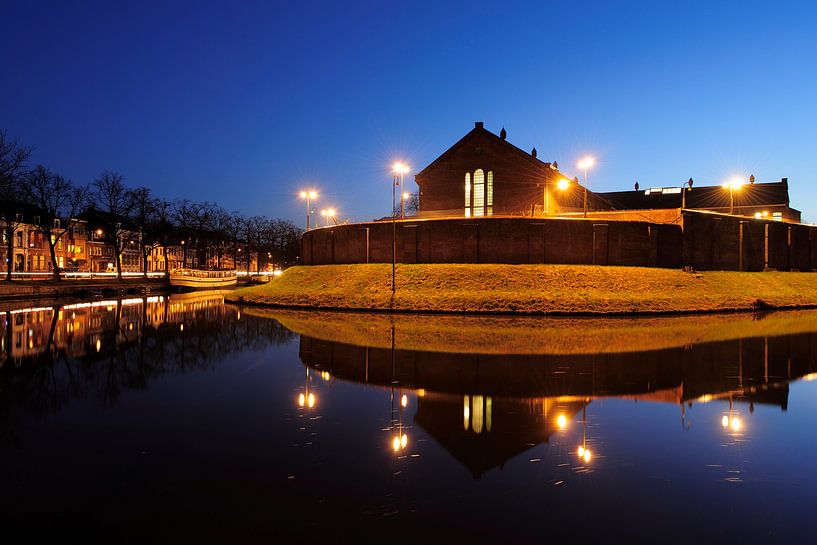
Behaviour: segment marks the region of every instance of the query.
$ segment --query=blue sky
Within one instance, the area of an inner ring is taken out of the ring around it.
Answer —
[[[399,157],[419,171],[481,120],[495,133],[504,125],[510,141],[527,151],[535,145],[542,160],[557,160],[563,172],[579,174],[575,162],[587,152],[599,160],[589,179],[590,189],[607,190],[678,184],[693,176],[699,186],[753,173],[760,182],[789,177],[793,206],[804,211],[804,220],[817,222],[817,106],[817,32],[817,8],[805,2],[392,2],[48,2],[4,0],[0,5],[4,31],[0,41],[0,128],[37,149],[34,159],[81,183],[89,182],[103,169],[119,170],[132,185],[148,185],[157,195],[217,201],[227,209],[304,221],[298,189],[317,187],[322,205],[334,205],[344,217],[360,220],[385,215],[391,203],[389,165]]]

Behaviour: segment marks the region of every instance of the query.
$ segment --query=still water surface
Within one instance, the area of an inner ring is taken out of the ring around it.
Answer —
[[[197,294],[64,304],[18,305],[3,313],[0,365],[0,521],[7,536],[56,537],[63,541],[228,542],[432,542],[445,538],[456,542],[631,543],[808,543],[817,529],[817,380],[817,312],[615,320],[529,318],[406,316],[257,310],[226,305],[218,293]]]

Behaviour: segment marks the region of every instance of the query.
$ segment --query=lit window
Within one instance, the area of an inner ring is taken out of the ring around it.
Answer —
[[[486,215],[492,215],[493,211],[493,172],[489,171],[487,174],[486,200],[487,209],[486,210]]]
[[[470,218],[471,212],[471,208],[470,210],[471,202],[471,178],[470,173],[466,173],[465,178],[465,216]]]
[[[485,191],[485,180],[484,171],[481,169],[477,169],[474,174],[474,197],[473,202],[474,216],[484,216],[485,197],[484,193]]]

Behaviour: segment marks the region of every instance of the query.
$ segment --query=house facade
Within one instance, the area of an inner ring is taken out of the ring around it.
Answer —
[[[419,217],[429,218],[438,217],[526,216],[583,210],[584,188],[575,180],[571,180],[559,171],[557,163],[540,161],[536,148],[526,152],[507,141],[505,128],[497,135],[485,129],[483,122],[476,122],[474,128],[444,153],[415,176],[419,189]],[[590,202],[590,208],[595,207],[594,202]],[[562,180],[563,189],[558,189]]]

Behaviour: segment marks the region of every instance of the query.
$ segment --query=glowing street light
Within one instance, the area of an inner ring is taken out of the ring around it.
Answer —
[[[307,215],[306,216],[306,231],[310,230],[311,200],[318,198],[318,193],[314,190],[310,190],[306,191],[300,191],[300,198],[306,200]]]
[[[583,209],[584,217],[587,218],[587,195],[588,173],[588,169],[592,168],[595,164],[595,158],[588,156],[581,160],[578,164],[579,168],[583,169],[584,173],[584,188]]]
[[[330,217],[335,224],[336,222],[334,218],[336,213],[335,209],[329,208],[330,209],[325,209],[321,210],[321,215],[324,216],[325,220],[325,226],[329,226],[329,223]]]
[[[397,162],[393,164],[392,205],[393,242],[392,255],[392,294],[394,294],[396,289],[395,279],[396,273],[396,220],[395,216],[396,200],[396,190],[397,186],[404,187],[404,175],[410,171],[409,166],[402,162]]]
[[[411,195],[407,192],[403,192],[401,195],[401,200],[400,211],[401,219],[404,219],[404,215],[405,201],[409,199]]]
[[[722,187],[729,190],[730,198],[730,215],[734,215],[734,192],[740,190],[746,182],[739,178],[735,178],[731,180],[723,183]]]
[[[559,414],[556,420],[557,427],[561,430],[563,430],[566,428],[567,424],[567,419],[565,415],[563,414]]]
[[[570,181],[565,178],[561,178],[557,183],[557,188],[561,191],[563,191],[567,190],[570,186]]]

